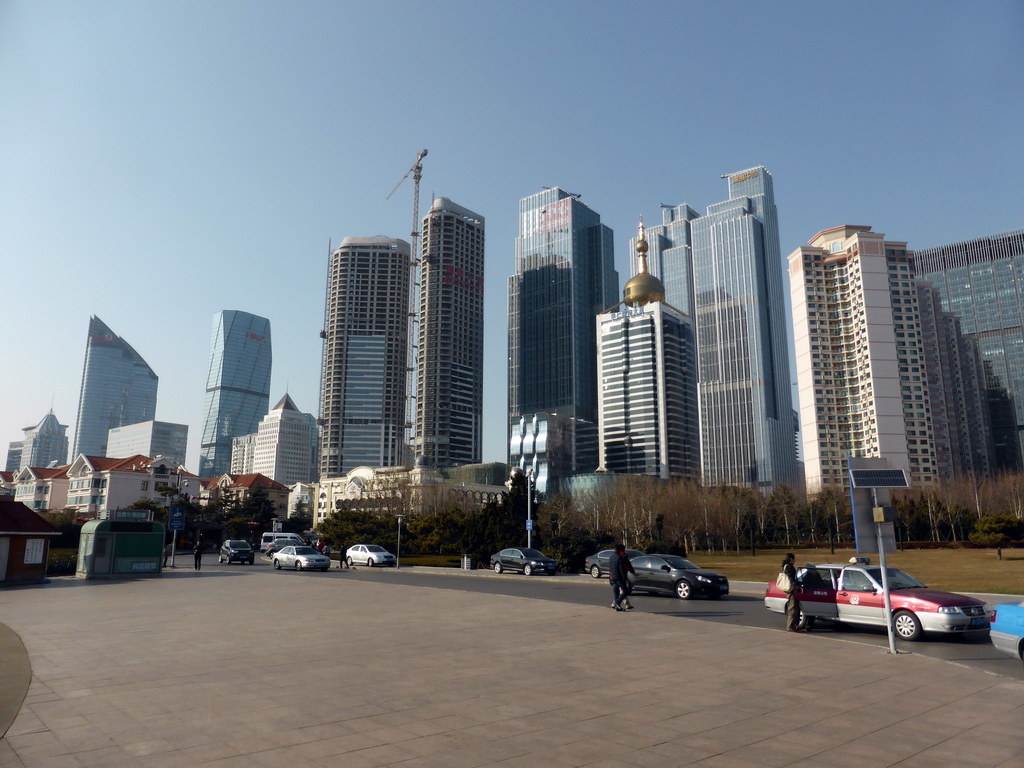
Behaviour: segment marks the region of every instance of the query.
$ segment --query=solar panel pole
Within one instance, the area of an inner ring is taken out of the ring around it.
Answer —
[[[882,526],[885,521],[885,508],[877,505],[877,489],[871,488],[874,504],[873,509],[881,571],[881,576],[883,592],[884,610],[889,646],[889,653],[894,655],[898,653],[895,644],[890,587],[887,573],[886,550],[882,532]]]

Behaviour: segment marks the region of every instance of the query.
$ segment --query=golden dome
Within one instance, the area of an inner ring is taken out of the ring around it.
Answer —
[[[645,230],[641,216],[638,228],[638,239],[635,247],[638,255],[639,265],[639,272],[626,283],[624,290],[624,303],[628,306],[642,306],[651,302],[665,302],[665,289],[661,280],[647,271],[646,256],[649,248],[645,238]]]

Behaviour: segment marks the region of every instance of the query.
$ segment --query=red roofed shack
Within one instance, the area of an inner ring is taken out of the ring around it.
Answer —
[[[38,583],[45,578],[48,559],[50,537],[58,536],[60,532],[27,506],[8,497],[0,497],[0,586],[11,586]]]

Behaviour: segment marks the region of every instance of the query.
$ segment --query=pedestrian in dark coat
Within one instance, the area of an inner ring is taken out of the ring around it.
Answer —
[[[618,544],[610,559],[609,564],[610,581],[613,593],[613,602],[611,607],[617,611],[632,610],[633,606],[627,601],[630,590],[629,575],[635,573],[630,561],[626,554],[624,545]]]
[[[201,570],[203,546],[201,541],[197,541],[193,549],[194,559],[194,569],[197,571]]]

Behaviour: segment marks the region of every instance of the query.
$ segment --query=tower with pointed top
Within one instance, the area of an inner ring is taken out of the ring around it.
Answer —
[[[598,427],[601,468],[608,472],[645,475],[662,478],[697,478],[699,474],[699,435],[694,352],[695,348],[692,323],[688,316],[665,301],[665,286],[661,280],[649,272],[647,264],[648,245],[641,218],[636,241],[637,274],[625,284],[622,303],[597,316],[598,362]]]
[[[89,331],[77,419],[72,460],[80,454],[101,457],[106,457],[108,433],[112,428],[155,419],[158,377],[142,357],[122,338],[118,336],[96,316],[90,318]]]
[[[66,434],[67,426],[60,424],[52,410],[36,425],[23,428],[24,436],[22,440],[10,443],[7,462],[6,471],[16,472],[24,467],[36,467],[41,468],[63,465],[67,460],[69,442]]]
[[[284,485],[292,485],[298,482],[311,482],[314,477],[311,450],[311,423],[316,424],[310,415],[301,413],[287,392],[261,421],[255,436],[252,472],[262,474]]]

